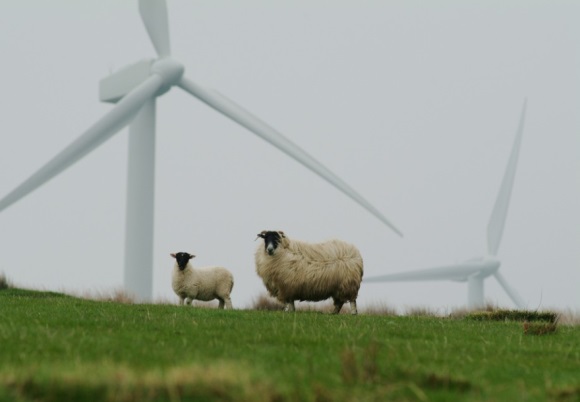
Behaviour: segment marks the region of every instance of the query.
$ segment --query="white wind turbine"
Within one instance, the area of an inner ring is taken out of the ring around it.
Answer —
[[[128,168],[125,261],[124,282],[126,289],[141,300],[150,300],[152,296],[154,188],[155,108],[156,98],[165,93],[173,86],[179,87],[276,147],[327,181],[363,207],[397,233],[403,235],[383,214],[332,172],[303,150],[274,129],[232,101],[215,91],[204,87],[184,77],[184,66],[170,57],[170,47],[166,0],[139,0],[139,10],[146,29],[159,58],[145,60],[135,63],[100,81],[100,99],[117,105],[93,125],[78,138],[0,201],[0,211],[16,202],[82,158],[129,124]]]
[[[468,281],[468,308],[473,309],[484,307],[484,279],[493,275],[518,308],[522,309],[527,306],[522,299],[508,283],[499,271],[500,263],[497,256],[502,236],[515,177],[526,111],[526,102],[524,102],[518,128],[510,156],[499,192],[487,228],[487,238],[488,254],[483,257],[471,259],[461,263],[433,268],[369,277],[363,280],[367,283],[377,282],[412,281],[439,280],[448,280],[464,282]]]

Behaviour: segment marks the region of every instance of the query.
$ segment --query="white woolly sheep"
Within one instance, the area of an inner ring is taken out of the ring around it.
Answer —
[[[179,252],[170,254],[176,260],[173,271],[172,278],[172,286],[174,291],[180,298],[179,304],[183,305],[185,301],[189,306],[193,300],[210,301],[215,299],[219,299],[219,308],[232,309],[232,304],[230,296],[234,283],[232,274],[226,269],[222,267],[215,267],[193,268],[195,267],[188,261],[196,256],[185,252]]]
[[[271,296],[286,304],[286,311],[295,311],[294,301],[321,301],[332,297],[334,302],[334,314],[339,313],[344,303],[349,301],[352,314],[357,314],[356,301],[363,274],[363,261],[359,251],[355,246],[339,240],[333,240],[322,243],[314,244],[289,239],[282,231],[264,231],[257,235],[264,240],[264,245],[257,248],[255,255],[256,272],[262,279],[264,284]]]

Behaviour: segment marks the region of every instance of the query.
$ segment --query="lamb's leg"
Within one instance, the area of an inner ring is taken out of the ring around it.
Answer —
[[[181,298],[180,296],[179,301],[179,305],[183,305],[184,303],[184,298]]]
[[[294,312],[295,310],[295,308],[294,301],[289,301],[291,302],[286,302],[286,306],[284,310],[288,312]]]
[[[352,300],[351,302],[350,300],[350,306],[351,314],[353,315],[357,315],[357,309],[356,300]]]
[[[334,301],[334,310],[332,314],[338,314],[340,311],[344,303],[344,302],[339,300],[333,299]]]
[[[223,299],[219,298],[218,297],[219,303],[218,308],[220,309],[224,309],[224,304],[225,304]]]
[[[223,299],[225,299],[225,308],[227,309],[231,309],[229,310],[233,309],[232,302],[231,303],[231,299],[229,296]]]

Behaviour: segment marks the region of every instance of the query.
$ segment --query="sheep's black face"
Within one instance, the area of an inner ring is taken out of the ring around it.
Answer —
[[[181,270],[185,269],[190,259],[194,258],[195,256],[185,252],[177,252],[179,253],[172,254],[170,255],[174,258],[175,258],[179,268]]]
[[[257,236],[264,239],[264,244],[265,250],[270,256],[274,255],[274,254],[280,243],[282,238],[284,237],[284,233],[279,231],[263,231]]]

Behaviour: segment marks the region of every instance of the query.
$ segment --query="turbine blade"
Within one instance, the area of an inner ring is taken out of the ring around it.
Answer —
[[[494,274],[495,277],[505,291],[514,303],[519,309],[525,309],[526,306],[522,298],[518,294],[507,282],[503,276],[498,270]]]
[[[453,280],[462,281],[467,279],[468,277],[481,271],[483,267],[478,261],[468,261],[464,263],[418,270],[369,277],[363,278],[363,282],[369,283],[372,282],[386,282],[409,281],[448,280]]]
[[[22,198],[66,169],[105,141],[129,123],[145,102],[152,97],[161,88],[163,81],[159,75],[153,75],[128,94],[110,111],[67,147],[21,184],[0,200],[0,211],[1,211]]]
[[[167,9],[166,2],[165,0],[139,0],[139,11],[149,36],[157,53],[160,58],[166,57],[170,55],[170,46]]]
[[[495,256],[498,251],[502,237],[514,182],[518,159],[526,112],[527,101],[524,101],[518,128],[510,156],[499,192],[488,224],[487,231],[488,253]]]
[[[345,182],[307,153],[270,126],[224,96],[213,90],[206,89],[183,77],[179,85],[182,89],[196,97],[208,105],[246,128],[320,176],[360,205],[402,237],[401,231],[390,222],[383,214],[360,195]]]

